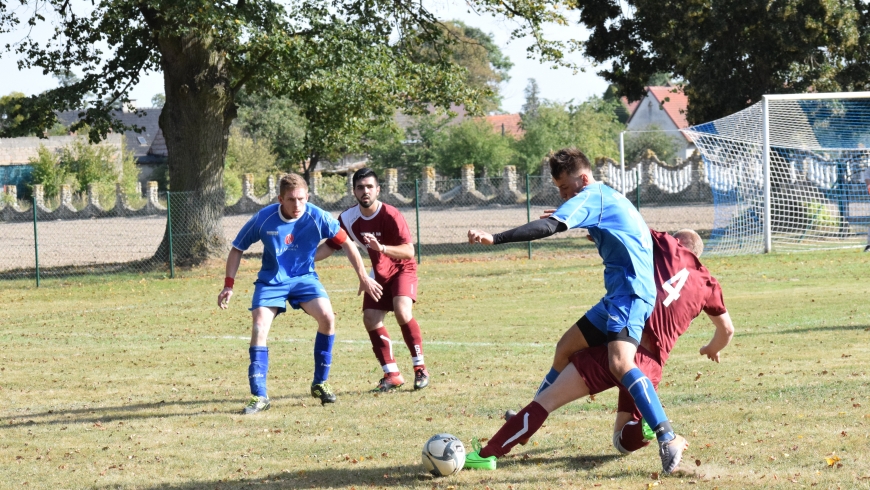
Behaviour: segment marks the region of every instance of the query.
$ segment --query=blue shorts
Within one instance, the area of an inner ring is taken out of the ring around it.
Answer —
[[[624,296],[606,297],[590,309],[586,314],[587,319],[598,329],[606,335],[611,332],[617,334],[627,327],[629,336],[639,342],[641,337],[645,322],[650,316],[653,310],[653,306],[636,296]]]
[[[254,282],[255,288],[252,300],[251,310],[260,307],[272,307],[278,309],[278,314],[286,312],[286,305],[288,301],[293,309],[300,309],[300,304],[322,297],[328,299],[328,295],[315,272],[301,276],[290,278],[287,282],[276,285],[271,285],[258,281]]]

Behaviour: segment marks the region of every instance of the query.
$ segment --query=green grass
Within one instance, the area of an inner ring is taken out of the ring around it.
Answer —
[[[354,277],[343,258],[330,259],[320,271],[337,313],[338,340],[330,381],[340,397],[337,405],[322,407],[308,395],[315,323],[297,311],[278,318],[271,332],[270,411],[257,416],[237,415],[247,397],[248,307],[257,261],[244,262],[230,310],[221,312],[215,305],[223,275],[222,266],[183,272],[174,280],[132,275],[53,279],[37,290],[30,282],[4,281],[0,287],[0,488],[145,488],[149,489],[332,488],[648,488],[661,463],[651,447],[621,458],[610,445],[615,392],[576,402],[553,414],[531,442],[500,461],[496,472],[463,471],[454,477],[434,480],[420,466],[420,447],[433,433],[450,432],[469,444],[472,437],[490,437],[500,426],[503,411],[528,404],[551,359],[554,343],[602,294],[601,261],[587,253],[579,259],[560,258],[468,261],[468,257],[425,261],[420,270],[420,297],[414,313],[424,330],[424,347],[433,385],[425,391],[376,395],[368,392],[381,376],[361,321]],[[691,441],[683,466],[694,473],[660,481],[665,488],[870,488],[870,355],[869,254],[840,251],[705,259],[721,283],[738,333],[717,365],[696,354],[714,331],[707,318],[699,318],[677,345],[662,379],[661,397],[677,430]],[[396,344],[400,368],[411,371],[407,352],[400,340]],[[386,325],[396,340],[402,337],[391,316]],[[833,456],[840,458],[831,468],[825,460]]]

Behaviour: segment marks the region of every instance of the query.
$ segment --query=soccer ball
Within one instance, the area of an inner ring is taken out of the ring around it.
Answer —
[[[451,434],[443,433],[432,436],[424,445],[422,451],[422,463],[425,469],[435,476],[447,476],[457,473],[463,468],[466,457],[466,452],[464,446],[460,440]]]

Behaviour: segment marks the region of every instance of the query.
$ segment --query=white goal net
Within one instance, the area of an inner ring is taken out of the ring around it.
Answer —
[[[730,254],[805,250],[864,246],[870,220],[870,198],[864,179],[870,160],[870,92],[857,93],[782,95],[766,96],[764,100],[725,118],[687,128],[684,132],[695,144],[703,157],[706,180],[712,188],[715,206],[713,230],[707,247],[711,253]]]

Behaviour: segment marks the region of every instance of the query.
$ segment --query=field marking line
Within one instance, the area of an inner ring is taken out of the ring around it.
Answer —
[[[465,342],[443,341],[424,341],[425,345],[442,345],[451,346],[474,347],[511,346],[512,347],[541,347],[552,348],[554,344],[537,343],[501,342]],[[250,336],[200,336],[199,338],[205,339],[222,340],[250,340]],[[280,339],[269,339],[270,342],[301,343],[312,343],[313,339],[278,338]],[[371,340],[336,340],[335,343],[356,344],[362,344],[369,345]]]

